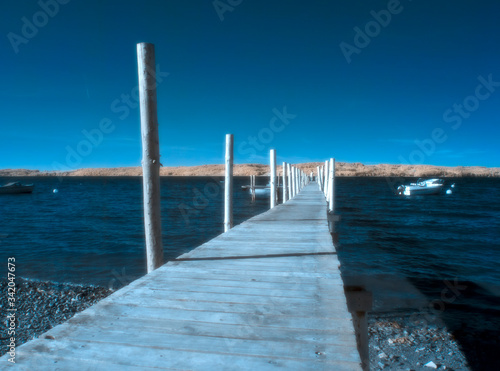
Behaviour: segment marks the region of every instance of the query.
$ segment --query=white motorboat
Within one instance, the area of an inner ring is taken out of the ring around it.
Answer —
[[[408,196],[415,195],[425,195],[438,194],[443,190],[444,186],[444,180],[436,178],[430,179],[424,179],[420,178],[414,183],[410,183],[410,185],[402,185],[397,188],[397,194],[402,195]]]
[[[257,196],[261,196],[270,195],[270,185],[256,185],[255,187],[254,185],[255,193]],[[243,185],[245,186],[241,186],[242,190],[246,190],[250,192],[251,193],[253,188],[249,185]],[[277,191],[278,193],[282,191],[282,186],[277,186]]]

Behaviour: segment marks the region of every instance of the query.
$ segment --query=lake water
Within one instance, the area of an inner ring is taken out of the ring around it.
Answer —
[[[378,312],[412,309],[428,314],[431,323],[433,316],[439,316],[455,331],[496,339],[500,336],[500,179],[470,178],[447,179],[447,183],[456,182],[456,187],[451,195],[426,196],[403,198],[394,196],[386,178],[337,178],[337,200],[336,209],[341,218],[337,226],[339,237],[338,253],[342,264],[342,274],[347,284],[362,285],[374,293],[374,310]],[[5,274],[8,256],[16,257],[17,275],[36,279],[99,285],[118,288],[145,274],[142,198],[142,179],[107,177],[101,178],[22,178],[26,182],[36,182],[33,195],[1,195],[0,200],[0,263]],[[202,177],[170,177],[161,179],[163,239],[165,259],[173,258],[222,233],[223,210],[220,178]],[[240,190],[240,186],[248,183],[248,178],[235,178],[234,220],[237,224],[268,209],[269,201],[265,198],[252,203],[249,194]],[[267,179],[261,178],[257,182],[264,185]],[[12,180],[3,178],[1,184]]]

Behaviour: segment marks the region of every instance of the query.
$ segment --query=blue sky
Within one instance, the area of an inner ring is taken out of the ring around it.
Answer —
[[[322,161],[330,157],[346,162],[411,164],[500,166],[500,115],[498,109],[500,101],[500,3],[493,1],[322,1],[220,0],[214,1],[156,0],[128,1],[102,0],[18,0],[0,4],[1,49],[0,90],[2,112],[0,144],[0,168],[26,168],[46,170],[88,167],[139,166],[141,159],[139,110],[136,106],[137,68],[136,43],[154,42],[160,79],[158,90],[158,111],[162,164],[169,166],[223,163],[225,133],[235,134],[235,163],[268,163],[269,148],[276,148],[279,162]]]

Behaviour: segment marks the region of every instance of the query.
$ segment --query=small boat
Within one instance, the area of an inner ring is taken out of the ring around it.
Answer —
[[[411,195],[426,195],[437,194],[441,192],[444,187],[444,180],[435,178],[431,179],[424,179],[420,178],[414,183],[410,183],[410,185],[400,185],[397,189],[397,194],[400,195],[410,196]]]
[[[2,186],[0,186],[0,194],[17,194],[28,193],[32,193],[34,186],[34,184],[23,184],[20,182],[12,182],[6,184]]]
[[[254,187],[255,189],[255,195],[258,196],[266,195],[270,195],[270,185],[257,185]],[[242,190],[248,190],[251,194],[252,190],[252,187],[249,185],[243,185],[245,186],[241,186]],[[282,186],[277,186],[277,190],[278,194],[282,191]]]

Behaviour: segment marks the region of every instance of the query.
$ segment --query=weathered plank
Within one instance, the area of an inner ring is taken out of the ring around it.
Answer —
[[[134,370],[141,369],[194,370],[266,370],[270,369],[297,370],[361,370],[351,317],[348,312],[336,253],[328,230],[325,199],[314,182],[286,203],[247,221],[134,282],[36,339],[17,349],[16,367],[22,369]],[[5,356],[0,359],[0,368],[9,365]]]

